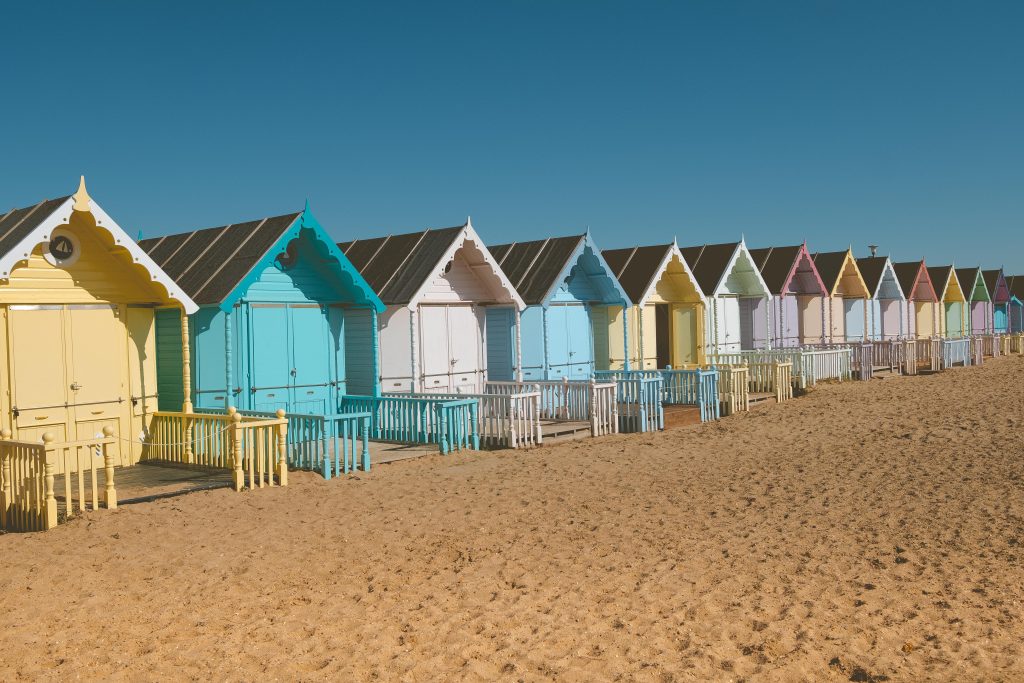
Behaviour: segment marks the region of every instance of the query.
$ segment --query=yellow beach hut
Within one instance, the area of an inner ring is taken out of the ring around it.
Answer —
[[[927,271],[939,298],[937,329],[940,336],[948,338],[958,338],[966,336],[969,322],[965,314],[966,306],[966,300],[953,265],[946,266],[928,266]]]
[[[84,177],[77,193],[0,214],[0,315],[4,319],[0,342],[9,372],[0,375],[0,419],[7,438],[38,443],[47,432],[57,442],[72,442],[113,436],[114,465],[132,465],[142,455],[142,435],[148,431],[152,415],[157,409],[156,346],[153,311],[160,306],[175,306],[192,314],[197,306],[150,258],[86,192]],[[58,460],[57,473],[64,468]]]
[[[627,328],[623,330],[623,306],[594,307],[592,312],[595,335],[595,361],[598,370],[682,368],[704,363],[704,331],[705,297],[677,245],[671,244],[603,250],[602,255],[631,301],[625,316]]]

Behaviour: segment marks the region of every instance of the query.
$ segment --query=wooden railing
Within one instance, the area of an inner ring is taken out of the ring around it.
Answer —
[[[442,455],[465,448],[479,449],[478,413],[478,400],[469,398],[447,399],[434,394],[387,394],[383,396],[358,396],[345,394],[341,401],[341,413],[371,413],[371,439],[406,444],[435,444]]]
[[[941,365],[942,369],[952,367],[956,365],[967,366],[972,364],[972,352],[970,339],[966,338],[958,339],[945,339],[941,340]]]
[[[540,419],[558,421],[585,421],[590,423],[592,436],[600,436],[617,432],[618,428],[616,389],[614,382],[599,383],[594,380],[571,380],[564,378],[560,380],[525,381],[489,381],[485,383],[485,394],[513,393],[524,390],[536,390],[540,392]]]
[[[369,472],[371,465],[369,443],[372,417],[369,412],[326,415],[298,414],[290,413],[285,416],[288,422],[287,439],[287,461],[290,468],[320,472],[326,480],[359,469]],[[239,410],[239,414],[246,418],[275,418],[276,412]],[[217,414],[215,410],[198,408],[195,412],[205,414]]]
[[[469,399],[477,402],[476,419],[476,431],[479,436],[479,443],[489,448],[511,448],[515,449],[539,446],[543,443],[540,419],[541,392],[535,387],[527,384],[520,387],[518,391],[507,391],[507,386],[500,387],[504,390],[500,393],[470,394],[443,394],[439,393],[421,394],[403,394],[403,396],[448,400],[462,400]]]
[[[154,414],[148,441],[144,443],[143,458],[190,466],[232,470],[234,490],[278,485],[286,486],[288,469],[287,454],[288,421],[283,410],[279,410],[273,418],[256,415],[244,416],[233,408],[229,408],[227,414],[181,413],[161,411]]]
[[[13,441],[9,428],[0,431],[0,528],[12,531],[37,531],[51,529],[61,522],[87,510],[98,510],[101,503],[110,510],[118,507],[114,476],[113,452],[109,446],[115,442],[112,427],[104,427],[102,437],[69,442],[56,442],[53,433],[44,433],[42,442]],[[61,492],[55,492],[55,474],[58,470],[63,472],[63,484]],[[99,468],[103,471],[104,481],[101,493],[98,476]],[[97,467],[97,456],[101,457],[101,466]]]
[[[975,365],[979,366],[983,365],[985,356],[984,355],[984,348],[983,341],[977,337],[970,337],[972,362]]]
[[[1018,354],[1024,354],[1024,334],[1018,333],[1015,333],[1002,336],[1002,351],[1003,355]]]
[[[739,366],[721,365],[713,368],[718,372],[718,379],[720,414],[729,415],[749,410],[749,371],[747,366]]]
[[[707,366],[718,366],[722,365],[735,366],[756,363],[791,363],[794,382],[802,389],[814,386],[818,381],[833,380],[843,381],[852,377],[852,350],[849,346],[844,345],[831,348],[812,348],[757,350],[748,350],[724,353],[709,354],[706,359]]]
[[[675,369],[667,368],[659,372],[664,382],[662,396],[664,403],[670,405],[696,405],[699,409],[701,422],[719,419],[720,411],[718,396],[718,372],[714,369]]]
[[[916,347],[916,358],[919,366],[923,365],[934,372],[942,369],[942,355],[941,340],[934,338],[920,339],[914,340]]]
[[[793,398],[793,383],[792,363],[786,362],[765,362],[761,363],[751,363],[747,365],[749,376],[749,388],[752,393],[768,393],[773,394],[779,403]]]
[[[984,335],[976,335],[982,342],[983,355],[994,358],[1000,355],[1001,348],[1000,335],[988,334]]]
[[[616,385],[616,400],[618,404],[619,431],[624,433],[635,432],[650,432],[664,429],[664,413],[662,398],[664,380],[658,371],[633,371],[618,370],[614,371],[594,371],[595,378],[600,381],[614,381]]]

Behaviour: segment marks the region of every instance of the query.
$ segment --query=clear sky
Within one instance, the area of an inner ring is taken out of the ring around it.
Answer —
[[[84,172],[91,193],[128,232],[149,237],[299,210],[307,198],[322,224],[340,240],[463,223],[468,213],[485,240],[496,243],[590,230],[605,248],[670,241],[675,234],[682,245],[745,238],[753,247],[808,241],[812,250],[840,250],[852,243],[859,256],[872,241],[897,259],[1024,270],[1024,2],[864,0],[649,2],[284,3],[271,6],[249,2],[37,2],[5,4],[0,52],[0,205],[5,209],[72,192]]]

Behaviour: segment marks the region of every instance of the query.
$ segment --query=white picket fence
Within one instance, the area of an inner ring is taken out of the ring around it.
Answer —
[[[477,426],[481,445],[493,448],[503,447],[517,449],[541,446],[542,438],[540,415],[541,397],[540,391],[521,386],[518,390],[501,393],[447,394],[436,392],[419,394],[401,393],[393,396],[410,398],[451,399],[471,399],[478,401]],[[393,395],[385,393],[385,397]]]
[[[707,355],[706,363],[711,366],[726,365],[731,366],[758,363],[791,363],[794,382],[802,389],[814,386],[820,381],[833,380],[844,381],[852,378],[852,349],[847,346],[835,348],[807,348],[760,350],[751,350]]]
[[[615,383],[577,380],[566,380],[548,380],[523,382],[507,381],[489,381],[485,383],[485,393],[489,395],[502,395],[519,393],[526,391],[539,393],[540,419],[560,421],[589,422],[592,436],[601,436],[618,432],[618,420]]]

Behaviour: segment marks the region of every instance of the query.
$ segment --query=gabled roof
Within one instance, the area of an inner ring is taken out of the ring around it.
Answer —
[[[802,263],[807,263],[807,273],[815,286],[813,292],[805,289],[799,293],[823,295],[827,294],[827,289],[807,249],[805,244],[792,246],[749,249],[750,253],[772,295],[781,296],[787,292]]]
[[[587,275],[601,277],[615,293],[604,303],[631,302],[612,270],[593,241],[589,233],[525,242],[518,242],[487,247],[526,304],[531,305],[545,304],[555,293],[559,285],[569,277],[574,267],[582,267],[581,258],[588,251],[593,257],[591,264],[601,272],[588,272]]]
[[[428,285],[451,262],[460,248],[468,244],[477,258],[476,266],[483,266],[495,279],[493,283],[506,292],[505,300],[523,310],[525,304],[508,278],[472,226],[468,219],[465,225],[338,243],[339,247],[356,267],[386,305],[405,305],[415,309]]]
[[[383,310],[383,305],[356,269],[336,246],[313,216],[307,205],[303,211],[223,226],[143,240],[140,244],[179,284],[200,305],[217,305],[228,311],[243,296],[249,286],[278,256],[286,252],[289,244],[304,230],[311,230],[319,253],[335,262],[343,275],[357,293],[358,302]]]
[[[957,268],[956,272],[963,291],[965,298],[968,302],[983,301],[991,301],[991,297],[980,268]]]
[[[1002,268],[990,270],[983,270],[982,275],[992,300],[996,303],[1003,303],[1009,299],[1009,293]]]
[[[181,304],[187,313],[193,313],[198,308],[192,300],[157,263],[126,234],[120,226],[88,195],[83,176],[76,194],[50,200],[45,200],[35,205],[20,209],[13,209],[0,217],[0,279],[6,279],[20,262],[25,261],[39,244],[48,241],[52,230],[70,222],[72,212],[85,212],[92,215],[97,229],[105,231],[112,239],[117,248],[124,249],[131,258],[131,263],[145,270],[151,280],[160,284],[167,293],[167,298]]]
[[[925,262],[922,258],[922,261],[894,263],[893,267],[902,290],[908,300],[927,301],[938,302],[938,297],[927,271]],[[921,297],[916,296],[918,284],[926,286],[927,296]]]
[[[1012,296],[1023,302],[1024,300],[1024,275],[1018,275],[1014,276],[1010,276],[1006,278],[1008,289]]]
[[[833,252],[818,252],[813,255],[813,261],[830,295],[835,296],[838,292],[843,280],[848,274],[848,270],[852,268],[854,280],[864,298],[869,298],[871,293],[860,272],[856,259],[852,256],[852,251],[849,249],[845,251]]]
[[[752,258],[744,242],[710,244],[679,249],[696,278],[701,290],[708,296],[718,296],[740,258],[744,258],[749,262],[755,281],[765,296],[770,296],[770,291]]]
[[[677,256],[698,297],[703,301],[705,296],[692,272],[675,243],[661,245],[641,246],[602,251],[602,255],[633,304],[643,305],[654,291],[673,258]]]
[[[955,284],[957,290],[961,298],[956,300],[964,300],[963,290],[956,275],[955,268],[951,265],[943,266],[928,266],[927,269],[929,277],[936,290],[938,297],[941,301],[947,301],[949,298],[949,289]]]
[[[891,272],[901,298],[905,300],[906,296],[895,273],[892,263],[888,257],[864,257],[856,259],[859,270],[873,297],[878,299],[886,272]]]

